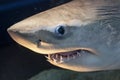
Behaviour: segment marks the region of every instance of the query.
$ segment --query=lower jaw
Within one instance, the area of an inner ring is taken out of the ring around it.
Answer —
[[[51,61],[49,61],[51,64],[62,68],[74,71],[81,72],[92,72],[99,71],[103,71],[105,69],[99,68],[88,67],[82,66],[80,66],[76,65],[78,66],[70,64],[67,62],[58,63]]]

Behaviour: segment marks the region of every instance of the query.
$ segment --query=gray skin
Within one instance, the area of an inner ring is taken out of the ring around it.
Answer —
[[[49,54],[48,56],[47,57],[49,62],[55,65],[63,68],[72,70],[76,71],[85,72],[91,71],[106,70],[119,69],[120,67],[120,0],[74,0],[72,1],[67,3],[49,10],[42,12],[15,24],[9,28],[8,27],[8,32],[13,39],[18,43],[23,46],[31,50],[41,54]],[[65,53],[65,55],[69,54],[71,51],[75,51],[76,50],[81,50],[80,55],[70,57],[61,59],[51,59],[51,55],[50,54],[59,54]],[[61,33],[57,30],[61,27],[65,30]]]

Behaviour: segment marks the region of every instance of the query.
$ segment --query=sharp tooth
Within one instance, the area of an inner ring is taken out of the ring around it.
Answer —
[[[56,53],[55,57],[58,58],[58,55]]]
[[[44,57],[48,58],[46,59],[50,59],[50,55]]]
[[[63,58],[64,57],[60,56],[60,60],[63,60]]]
[[[60,63],[64,62],[63,61],[63,57],[61,55],[60,57]]]
[[[57,60],[53,58],[53,60],[56,64]]]
[[[48,56],[46,56],[44,57],[48,59]]]

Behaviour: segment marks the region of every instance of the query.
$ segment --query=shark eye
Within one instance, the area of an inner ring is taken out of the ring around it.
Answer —
[[[55,31],[56,34],[60,36],[64,35],[65,31],[65,30],[64,26],[60,25],[59,27],[58,25]]]

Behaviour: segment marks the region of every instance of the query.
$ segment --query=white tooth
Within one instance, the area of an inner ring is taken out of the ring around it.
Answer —
[[[48,56],[46,56],[44,57],[48,59]]]
[[[63,57],[61,55],[60,57],[60,63],[64,62],[63,61]]]
[[[56,64],[57,60],[53,58],[53,60]]]
[[[58,55],[56,53],[55,57],[58,58]]]
[[[64,57],[60,56],[60,60],[63,60],[63,58]]]

